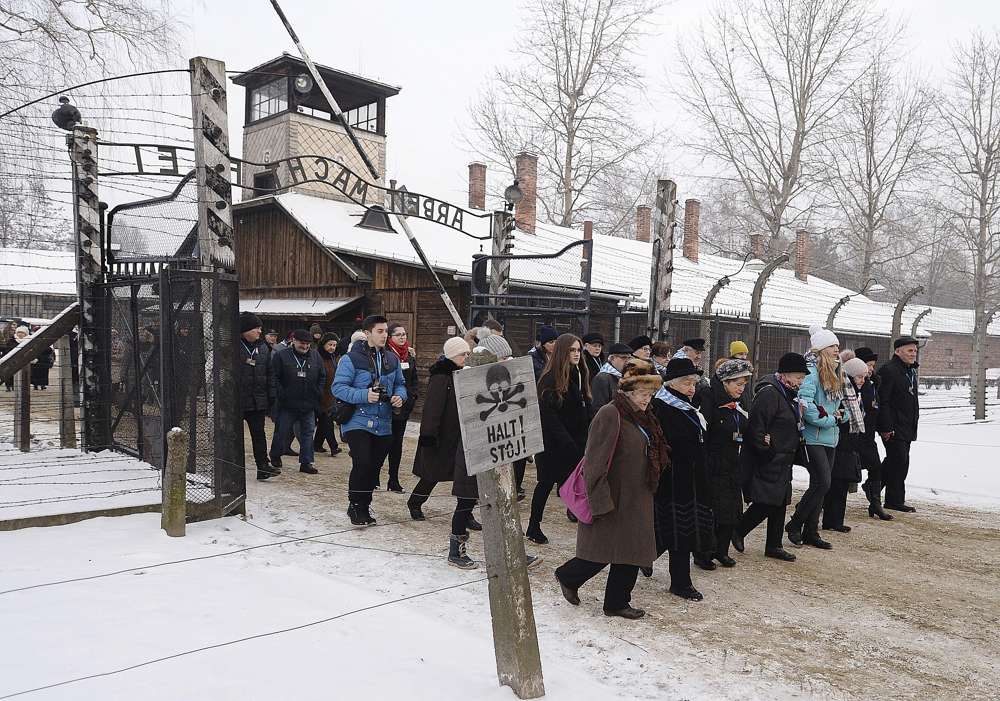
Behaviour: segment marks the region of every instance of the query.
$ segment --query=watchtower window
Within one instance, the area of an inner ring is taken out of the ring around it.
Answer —
[[[288,107],[288,87],[286,78],[281,78],[254,89],[251,94],[250,105],[250,121],[255,121],[286,111]]]
[[[274,193],[277,188],[277,180],[273,171],[262,171],[264,172],[255,173],[253,177],[253,196],[258,197],[276,194]]]
[[[374,133],[378,132],[378,103],[371,103],[348,111],[344,113],[345,118],[347,123],[353,128]]]

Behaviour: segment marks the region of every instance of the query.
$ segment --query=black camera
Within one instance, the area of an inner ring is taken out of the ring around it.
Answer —
[[[391,403],[391,396],[379,380],[374,380],[369,386],[368,390],[378,393],[378,402]],[[397,407],[391,407],[393,414],[401,414],[401,409]]]

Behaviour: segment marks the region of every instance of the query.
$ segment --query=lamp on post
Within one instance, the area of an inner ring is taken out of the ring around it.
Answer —
[[[748,341],[748,345],[750,349],[750,360],[753,367],[753,379],[754,383],[759,375],[759,342],[761,319],[762,295],[767,282],[771,276],[778,268],[789,260],[789,255],[784,253],[763,266],[755,283],[752,295],[750,314],[750,335]]]
[[[891,333],[891,339],[895,339],[899,337],[901,333],[902,315],[905,307],[914,296],[923,292],[924,290],[923,286],[918,286],[908,291],[901,297],[894,310]]]
[[[700,336],[705,339],[706,354],[703,365],[707,368],[711,368],[713,344],[710,319],[712,306],[716,297],[723,287],[730,285],[731,277],[738,276],[747,266],[748,262],[753,256],[752,252],[746,255],[740,268],[734,273],[725,275],[716,281],[705,298],[702,309],[702,318],[700,328]]]
[[[856,293],[842,297],[833,307],[829,313],[826,322],[826,328],[833,331],[835,319],[840,309],[848,303],[853,298],[871,292],[875,293],[884,291],[886,289],[877,282],[876,278],[870,278],[865,283],[861,290]]]

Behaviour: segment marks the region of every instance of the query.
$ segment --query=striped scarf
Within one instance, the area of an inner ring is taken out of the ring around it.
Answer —
[[[599,373],[606,373],[618,378],[622,378],[622,373],[618,370],[609,362],[605,362],[599,369]]]

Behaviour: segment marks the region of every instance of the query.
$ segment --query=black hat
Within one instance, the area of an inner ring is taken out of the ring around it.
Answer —
[[[558,331],[553,327],[548,325],[542,325],[537,329],[536,338],[540,344],[544,344],[556,340],[559,335]]]
[[[872,349],[868,347],[860,347],[855,350],[855,356],[865,362],[876,361],[878,360],[878,354],[874,353]]]
[[[240,333],[244,333],[253,329],[262,327],[262,323],[259,317],[249,311],[245,311],[240,313],[239,317]]]
[[[804,356],[795,352],[790,352],[783,355],[779,361],[777,372],[782,373],[801,373],[808,374],[809,370]]]
[[[894,350],[904,346],[911,345],[919,345],[918,340],[911,336],[907,335],[899,337],[895,340],[893,346]]]
[[[642,335],[634,338],[628,342],[628,346],[630,347],[633,352],[645,346],[652,346],[652,340],[648,336]]]
[[[297,341],[310,342],[313,340],[311,334],[305,329],[300,328],[293,331],[292,334],[292,338]]]
[[[588,333],[582,337],[582,341],[584,344],[591,343],[598,343],[603,345],[605,342],[603,336],[599,333]]]
[[[611,345],[607,352],[607,356],[618,355],[631,356],[633,351],[631,347],[622,343],[616,343]]]
[[[682,346],[690,347],[695,350],[700,352],[704,352],[705,348],[705,339],[701,338],[694,338],[692,339],[685,340],[682,342]]]
[[[667,365],[663,377],[664,381],[668,381],[674,379],[690,375],[702,375],[703,371],[696,366],[690,359],[684,358],[671,358]]]
[[[277,330],[273,329],[268,329],[265,333],[265,335],[273,335],[277,337],[279,334]]]

